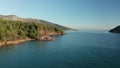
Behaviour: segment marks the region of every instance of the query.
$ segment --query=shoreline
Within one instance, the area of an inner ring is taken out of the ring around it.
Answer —
[[[1,42],[0,43],[0,47],[6,45],[14,45],[18,44],[29,41],[36,40],[36,39],[27,38],[25,39],[17,40],[13,41]],[[42,36],[37,40],[42,41],[54,41],[56,39],[52,37],[54,36],[58,36],[63,35],[65,34],[57,33],[50,33],[47,35]]]
[[[28,38],[26,39],[19,40],[13,41],[9,41],[5,43],[6,42],[0,42],[0,47],[6,45],[14,45],[19,44],[25,42],[35,40],[33,39]]]

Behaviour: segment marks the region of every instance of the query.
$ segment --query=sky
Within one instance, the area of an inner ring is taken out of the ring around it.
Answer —
[[[54,23],[62,25],[76,29],[80,29],[93,30],[107,30],[115,27],[119,25],[120,25],[120,0],[0,0],[0,15],[16,15],[20,17],[27,18],[34,18],[46,20]]]

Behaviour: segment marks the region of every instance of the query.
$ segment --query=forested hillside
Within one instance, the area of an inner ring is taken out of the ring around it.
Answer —
[[[50,34],[48,33],[50,32],[62,34],[64,32],[59,28],[57,28],[50,25],[48,25],[37,23],[29,22],[15,21],[5,20],[1,18],[0,19],[0,42],[14,41],[17,40],[29,38],[39,40],[42,36]]]
[[[63,26],[50,22],[43,20],[39,19],[27,18],[22,18],[15,15],[0,15],[0,17],[4,19],[5,20],[18,21],[27,22],[40,23],[45,25],[49,25],[54,27],[58,27],[62,29],[63,30],[73,30],[73,29]]]

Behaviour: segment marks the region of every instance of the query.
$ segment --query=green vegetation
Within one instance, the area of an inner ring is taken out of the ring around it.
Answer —
[[[52,26],[58,28],[62,29],[63,30],[75,30],[67,27],[56,24],[54,24],[54,23],[43,20],[38,19],[26,18],[21,18],[15,15],[0,15],[0,17],[6,20],[17,21],[28,22],[32,22],[37,23],[35,22],[40,23],[46,25]]]
[[[17,21],[3,20],[1,17],[0,19],[0,42],[4,42],[17,40],[29,38],[34,39],[39,39],[41,37],[40,30],[42,30],[46,32],[51,32],[49,31],[54,32],[58,33],[63,32],[61,29],[48,25],[37,23],[27,22]]]

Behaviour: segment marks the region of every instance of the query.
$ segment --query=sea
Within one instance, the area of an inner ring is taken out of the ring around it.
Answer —
[[[54,36],[55,40],[56,41],[30,41],[15,45],[4,46],[0,47],[0,68],[120,68],[120,34],[112,33],[110,33],[106,30],[84,30],[81,30],[77,31],[65,31],[66,34],[62,36]]]

